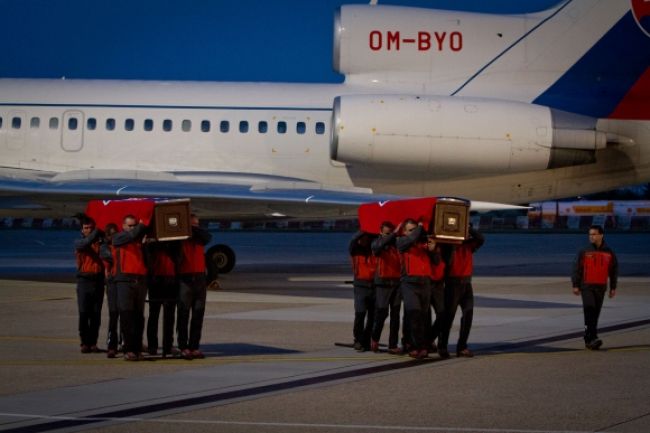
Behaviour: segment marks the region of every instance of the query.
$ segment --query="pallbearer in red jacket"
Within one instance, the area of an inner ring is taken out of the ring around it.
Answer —
[[[101,320],[101,314],[104,292],[104,266],[99,254],[103,234],[95,226],[95,221],[91,218],[85,217],[81,219],[81,231],[82,237],[74,242],[77,268],[77,296],[79,316],[78,328],[81,341],[81,353],[98,352],[97,342]]]
[[[374,281],[377,263],[376,259],[373,255],[371,249],[371,243],[375,236],[365,232],[359,231],[354,235],[349,244],[349,253],[351,257],[354,275],[353,285],[354,291],[354,300],[355,316],[353,328],[354,344],[355,350],[360,351],[369,350],[373,323],[374,323],[375,297]]]
[[[403,223],[404,235],[398,238],[396,244],[401,256],[402,267],[401,290],[404,302],[405,316],[409,326],[411,345],[409,349],[409,356],[420,359],[428,357],[429,314],[431,298],[431,285],[433,270],[430,254],[435,248],[435,241],[428,238],[422,223],[409,218]]]
[[[117,225],[113,223],[108,223],[105,228],[105,242],[101,244],[100,255],[105,266],[106,284],[106,295],[109,312],[109,321],[107,335],[107,358],[115,358],[118,350],[118,345],[121,341],[120,334],[118,327],[119,314],[117,288],[113,275],[113,253],[112,236],[119,231]]]
[[[205,257],[204,248],[211,240],[211,234],[199,226],[199,218],[193,213],[191,217],[192,231],[192,237],[181,242],[181,257],[178,270],[180,286],[178,305],[178,344],[183,358],[190,360],[194,358],[203,358],[204,354],[199,350],[207,292]]]
[[[112,239],[114,256],[113,261],[113,277],[117,288],[120,325],[124,339],[125,361],[136,361],[142,358],[142,342],[144,327],[144,310],[147,292],[146,279],[147,271],[144,259],[142,245],[146,230],[146,226],[132,215],[127,215],[123,220],[122,231],[114,234]]]
[[[597,336],[597,329],[598,321],[607,288],[607,282],[609,278],[609,297],[612,298],[616,295],[618,271],[618,265],[617,258],[612,249],[607,246],[604,241],[603,228],[598,225],[592,225],[589,229],[589,239],[590,245],[582,249],[575,258],[572,277],[573,293],[582,297],[585,328],[584,340],[586,348],[597,351],[603,343]]]
[[[388,353],[397,354],[401,353],[398,343],[400,312],[402,297],[399,289],[401,274],[401,266],[399,254],[396,245],[396,237],[401,225],[396,228],[390,221],[386,221],[381,224],[379,237],[373,241],[371,246],[373,254],[377,259],[377,264],[374,282],[376,295],[375,314],[371,340],[371,350],[378,351],[379,343],[385,320],[390,310],[390,330],[388,342]]]
[[[156,355],[159,346],[158,333],[158,325],[161,307],[163,311],[162,356],[166,357],[172,354],[172,349],[176,307],[179,296],[179,287],[177,275],[177,271],[179,256],[179,245],[177,241],[153,241],[147,243],[145,249],[145,256],[149,273],[148,280],[149,315],[147,322],[147,342],[149,354]]]
[[[450,357],[448,350],[448,342],[449,332],[443,332],[447,325],[446,302],[444,288],[444,280],[446,268],[446,264],[442,259],[442,249],[441,244],[436,243],[433,249],[430,253],[430,257],[432,270],[431,278],[432,282],[431,295],[431,305],[435,314],[435,318],[429,332],[428,339],[431,352],[437,352],[441,358],[446,359]],[[429,319],[427,323],[432,322]],[[435,342],[437,338],[438,343]]]
[[[444,329],[445,335],[440,335],[441,339],[448,337],[458,307],[460,306],[462,312],[459,337],[456,349],[456,355],[460,357],[473,357],[473,352],[466,346],[472,325],[474,300],[472,283],[473,265],[473,255],[484,243],[484,238],[482,234],[475,230],[470,225],[469,236],[462,244],[449,246],[443,255],[447,264],[447,274],[445,280],[445,290],[447,325]]]

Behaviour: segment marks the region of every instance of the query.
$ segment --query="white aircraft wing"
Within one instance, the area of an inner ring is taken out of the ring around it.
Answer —
[[[192,206],[204,217],[231,219],[300,218],[316,217],[321,218],[350,217],[355,216],[358,205],[365,202],[397,198],[394,196],[374,195],[371,190],[358,188],[346,189],[329,188],[317,183],[296,179],[249,175],[243,176],[215,173],[205,174],[192,181],[182,180],[187,174],[140,172],[130,172],[128,177],[101,177],[108,173],[96,173],[92,171],[68,173],[54,175],[18,170],[18,173],[0,175],[0,207],[5,215],[26,215],[69,216],[84,210],[87,201],[93,199],[120,199],[133,197],[186,198],[192,199]]]
[[[26,170],[3,170],[0,176],[0,211],[7,216],[57,217],[68,217],[84,210],[88,201],[94,199],[120,199],[132,197],[191,198],[193,208],[203,217],[233,220],[256,220],[282,218],[315,218],[322,219],[355,217],[359,204],[371,202],[402,199],[408,197],[373,193],[371,189],[361,188],[338,188],[299,179],[261,175],[222,173],[165,173],[132,171],[126,172],[92,171],[79,171],[57,174]],[[472,202],[473,210],[482,211],[502,209],[522,209],[522,207],[485,202]]]

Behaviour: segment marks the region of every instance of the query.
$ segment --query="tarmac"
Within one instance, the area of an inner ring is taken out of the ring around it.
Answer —
[[[138,363],[106,358],[105,353],[83,354],[79,353],[75,285],[67,281],[46,281],[40,271],[37,282],[4,270],[1,256],[0,279],[0,338],[3,355],[0,359],[0,431],[13,432],[83,431],[88,432],[348,432],[650,432],[650,271],[646,236],[641,236],[619,255],[637,265],[620,279],[616,298],[606,299],[599,326],[604,345],[599,352],[584,349],[581,299],[572,294],[568,277],[521,271],[512,275],[478,275],[473,279],[476,302],[470,345],[475,358],[454,357],[460,312],[451,333],[451,359],[441,360],[436,353],[421,361],[385,353],[357,352],[345,345],[350,344],[353,310],[349,272],[334,262],[312,267],[297,263],[294,268],[245,264],[244,271],[221,276],[222,290],[209,291],[202,344],[206,359],[189,361],[150,356]],[[494,263],[495,255],[477,253],[476,262]],[[268,252],[291,262],[293,256],[279,249]],[[565,261],[559,254],[540,261]],[[525,261],[528,254],[522,249],[520,260]],[[14,247],[5,243],[2,251]]]

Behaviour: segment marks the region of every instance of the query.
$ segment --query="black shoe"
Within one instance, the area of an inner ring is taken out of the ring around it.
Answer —
[[[447,349],[445,348],[438,348],[438,355],[439,355],[441,359],[446,359],[450,358],[450,355]]]
[[[603,343],[601,339],[596,338],[585,344],[585,347],[588,349],[593,350],[597,350],[601,347]]]
[[[388,349],[387,353],[393,355],[401,355],[404,353],[402,349],[399,347],[393,347]]]
[[[357,351],[361,352],[365,351],[365,349],[361,342],[357,341],[356,343],[355,341],[353,348]]]
[[[470,358],[474,356],[473,352],[467,348],[461,350],[456,352],[457,357],[468,357]]]

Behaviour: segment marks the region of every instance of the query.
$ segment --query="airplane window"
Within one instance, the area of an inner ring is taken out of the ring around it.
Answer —
[[[152,131],[153,129],[153,120],[151,119],[146,119],[144,120],[144,124],[143,126],[145,131]]]
[[[229,130],[229,121],[221,121],[220,124],[220,131],[223,133],[227,133]]]
[[[13,117],[12,120],[12,128],[15,129],[19,129],[21,128],[22,120],[20,117]]]
[[[106,129],[110,131],[113,131],[115,128],[115,123],[116,125],[115,119],[111,118],[107,118],[109,119],[106,119]]]
[[[182,131],[185,132],[190,132],[191,130],[191,120],[186,119],[182,121]]]
[[[249,129],[249,125],[248,121],[240,121],[239,125],[239,129],[240,133],[247,133]]]
[[[299,134],[304,134],[306,131],[306,126],[305,122],[297,122],[296,127],[296,132]]]
[[[88,118],[87,121],[87,129],[90,130],[95,130],[96,128],[97,122],[95,118]]]
[[[168,119],[165,119],[163,122],[163,130],[167,132],[171,131],[172,129],[172,120]]]
[[[68,129],[71,130],[76,130],[78,127],[78,119],[73,117],[72,117],[68,119]]]
[[[40,118],[38,117],[32,117],[30,121],[30,126],[31,128],[36,129],[40,127]]]
[[[134,120],[132,119],[125,119],[125,126],[124,126],[126,131],[133,131],[134,127]]]
[[[201,131],[206,133],[210,131],[211,127],[211,125],[210,121],[206,120],[203,120],[201,123]]]
[[[287,125],[286,122],[282,121],[279,121],[277,125],[277,132],[281,134],[282,134],[286,133],[287,129]]]
[[[315,130],[316,134],[322,135],[325,131],[325,126],[324,122],[317,122],[315,125]]]
[[[60,120],[56,117],[52,117],[49,121],[49,128],[54,130],[58,129],[59,121]]]
[[[258,124],[258,132],[261,133],[267,133],[268,129],[268,123],[265,121],[260,121]]]

